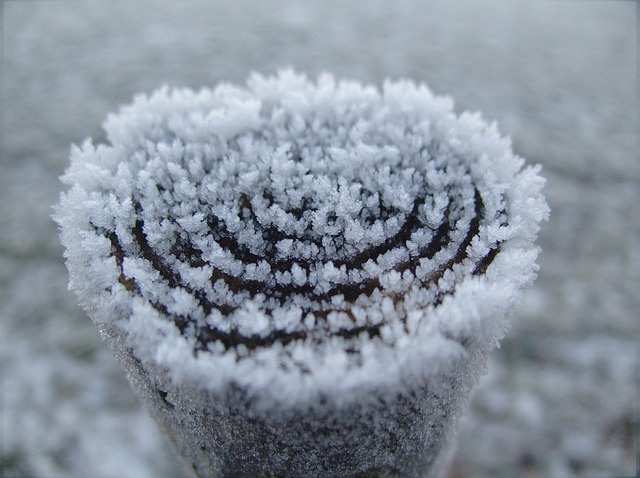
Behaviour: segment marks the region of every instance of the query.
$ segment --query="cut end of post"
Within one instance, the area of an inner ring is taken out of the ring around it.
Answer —
[[[524,167],[506,139],[477,115],[454,115],[450,99],[434,96],[426,86],[407,81],[385,83],[383,90],[323,74],[315,82],[286,69],[274,77],[252,76],[245,87],[225,85],[199,91],[162,89],[149,96],[140,96],[105,123],[110,145],[76,147],[63,181],[69,186],[56,212],[72,286],[129,371],[132,381],[182,451],[204,477],[228,472],[286,474],[362,476],[422,476],[433,465],[483,368],[487,353],[507,331],[509,311],[535,277],[539,222],[548,216],[537,167]]]

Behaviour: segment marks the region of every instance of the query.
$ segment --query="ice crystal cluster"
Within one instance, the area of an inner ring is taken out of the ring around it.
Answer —
[[[138,360],[168,369],[173,380],[194,380],[212,391],[232,382],[250,392],[296,402],[319,392],[330,395],[382,383],[400,385],[442,372],[452,357],[463,356],[472,343],[493,347],[506,331],[508,310],[535,275],[537,248],[532,244],[548,209],[540,193],[543,183],[535,167],[523,167],[523,160],[513,154],[509,141],[475,114],[454,115],[450,98],[434,96],[426,86],[407,81],[386,82],[381,89],[322,75],[315,82],[288,70],[271,77],[251,76],[245,88],[224,84],[210,90],[162,89],[149,96],[140,96],[105,123],[109,144],[94,146],[89,140],[72,152],[72,163],[62,180],[70,186],[57,209],[72,287],[103,331],[115,327],[124,333]]]

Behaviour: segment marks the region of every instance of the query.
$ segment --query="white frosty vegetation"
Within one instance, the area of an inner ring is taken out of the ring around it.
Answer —
[[[533,244],[541,221],[548,215],[537,167],[523,167],[523,160],[512,153],[509,141],[475,114],[454,115],[450,98],[434,97],[427,87],[407,81],[385,83],[382,90],[352,82],[337,82],[328,74],[314,82],[286,70],[275,77],[251,76],[247,88],[225,85],[198,91],[161,89],[148,97],[142,95],[105,123],[110,145],[95,146],[89,141],[72,151],[71,165],[62,180],[71,187],[62,197],[57,213],[73,289],[105,335],[121,334],[139,362],[166,371],[173,383],[198,383],[202,389],[217,392],[232,384],[263,403],[289,405],[307,403],[320,396],[342,403],[358,398],[357,391],[410,388],[415,382],[435,384],[474,350],[488,351],[505,334],[509,309],[535,277],[537,249]],[[481,359],[467,380],[474,383],[484,364]]]

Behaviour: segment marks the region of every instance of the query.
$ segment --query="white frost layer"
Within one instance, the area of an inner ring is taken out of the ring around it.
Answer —
[[[398,386],[431,379],[447,372],[470,347],[492,348],[506,332],[508,311],[535,277],[536,239],[540,221],[549,215],[537,170],[512,153],[509,141],[475,114],[454,115],[451,99],[433,96],[426,86],[406,81],[385,83],[383,90],[353,82],[337,82],[328,74],[313,82],[288,70],[274,77],[252,76],[246,89],[229,85],[199,91],[162,89],[149,97],[140,96],[105,123],[110,145],[93,146],[90,141],[72,151],[71,166],[62,180],[71,187],[62,197],[57,212],[72,288],[100,327],[115,324],[127,333],[130,347],[143,363],[150,361],[170,371],[173,379],[194,381],[214,390],[232,382],[258,394],[293,403],[317,393],[338,396],[350,391],[383,385]],[[197,335],[208,328],[264,339],[274,332],[305,333],[307,338],[248,350],[245,344],[226,348],[218,341],[199,348]],[[409,238],[351,269],[348,260],[393,240],[420,201],[417,213],[420,225]],[[337,287],[380,280],[372,294],[346,304]],[[146,243],[179,280],[173,284],[141,250],[135,229],[141,222]],[[460,263],[448,267],[472,227],[477,193],[484,207],[477,229]],[[260,294],[230,290],[224,280],[209,280],[216,273],[261,284]],[[420,255],[446,221],[451,226],[447,241],[432,258]],[[373,339],[366,333],[346,339],[332,332],[377,326],[380,334]],[[177,238],[199,253],[199,262],[172,252]],[[472,274],[483,257],[499,246],[499,251],[484,274]],[[239,259],[225,245],[228,239],[251,255],[252,261]],[[279,298],[273,291],[291,286],[306,291]],[[409,259],[420,262],[414,270],[395,270]],[[175,316],[189,319],[182,332],[174,325]],[[272,270],[275,263],[287,263],[287,270]],[[428,277],[446,269],[432,284]],[[221,313],[221,305],[228,305],[233,312]],[[202,304],[218,304],[208,311]],[[213,229],[222,222],[225,232]]]

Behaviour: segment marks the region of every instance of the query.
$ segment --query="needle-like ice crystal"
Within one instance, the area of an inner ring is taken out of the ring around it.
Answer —
[[[247,88],[225,85],[198,91],[162,88],[149,97],[140,96],[105,123],[109,144],[96,147],[89,141],[72,152],[72,164],[62,180],[69,186],[57,211],[73,289],[101,328],[117,327],[125,333],[137,359],[167,368],[174,380],[198,380],[204,388],[214,389],[230,382],[268,396],[297,400],[314,392],[337,394],[372,383],[409,383],[417,377],[442,372],[451,356],[463,355],[471,344],[495,345],[507,329],[507,312],[535,275],[537,250],[533,244],[540,222],[549,213],[540,192],[543,184],[536,167],[525,167],[496,129],[474,114],[455,115],[449,98],[434,96],[425,86],[406,81],[385,83],[382,90],[352,82],[337,82],[328,74],[314,82],[286,70],[275,77],[251,76]]]

